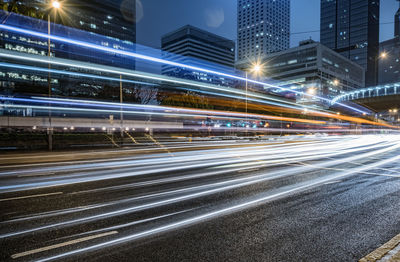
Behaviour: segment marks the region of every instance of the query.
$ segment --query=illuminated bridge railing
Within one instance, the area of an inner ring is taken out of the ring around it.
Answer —
[[[364,88],[365,89],[354,90],[349,92],[343,93],[337,96],[332,99],[332,105],[339,102],[356,100],[359,99],[378,97],[384,96],[395,95],[400,95],[400,83],[394,83],[392,84],[380,85],[380,86]]]

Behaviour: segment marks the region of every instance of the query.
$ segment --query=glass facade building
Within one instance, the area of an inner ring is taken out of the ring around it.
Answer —
[[[321,0],[321,14],[320,29],[321,27],[320,39],[321,43],[362,66],[366,71],[366,78],[365,82],[367,86],[372,86],[377,84],[378,66],[377,59],[379,52],[379,22],[380,0]]]
[[[236,42],[189,25],[187,25],[163,36],[161,40],[162,53],[162,57],[167,60],[208,69],[233,73],[235,58],[235,43]],[[218,85],[231,85],[232,81],[220,76],[216,76],[208,73],[195,71],[176,67],[169,65],[162,65],[162,73],[166,75],[210,83]]]
[[[256,59],[270,53],[281,51],[289,48],[290,42],[290,0],[238,0],[237,28],[238,42],[238,60],[249,59]]]
[[[394,22],[394,38],[380,43],[380,54],[388,54],[383,58],[379,58],[379,84],[385,84],[396,83],[400,82],[400,21],[400,9],[395,13]]]
[[[119,99],[119,78],[112,79],[105,76],[88,77],[84,75],[92,70],[74,69],[74,63],[85,62],[95,65],[104,65],[127,69],[133,69],[135,60],[132,58],[70,43],[68,41],[80,41],[102,47],[107,47],[130,52],[135,51],[135,44],[130,41],[123,40],[57,24],[50,23],[52,35],[62,38],[63,41],[50,40],[50,53],[51,59],[61,58],[72,64],[68,67],[68,72],[64,72],[66,68],[53,66],[49,68],[31,61],[49,58],[47,33],[48,27],[47,21],[0,10],[0,22],[12,29],[0,31],[0,49],[2,54],[9,54],[16,57],[33,56],[30,60],[20,64],[14,60],[6,61],[3,57],[0,69],[0,93],[4,95],[28,95],[35,94],[48,95],[48,84],[50,78],[52,96],[90,97],[115,100]],[[133,88],[140,86],[131,81],[129,85]],[[24,33],[17,30],[26,30],[33,33]],[[124,79],[124,88],[129,89]],[[42,37],[32,34],[34,33],[42,34]],[[49,71],[53,71],[49,79]]]
[[[400,8],[399,8],[394,17],[394,35],[396,39],[396,37],[399,38],[400,36]],[[400,4],[400,1],[399,2]]]
[[[299,46],[265,56],[262,61],[264,76],[269,78],[269,83],[276,87],[265,86],[264,90],[270,93],[283,95],[287,97],[295,95],[290,91],[299,91],[324,97],[333,97],[343,92],[364,87],[364,71],[362,67],[321,44],[310,40],[300,42]],[[298,95],[294,97],[300,103],[314,105],[326,106],[316,99],[305,96]],[[248,64],[244,64],[240,67],[247,68]],[[287,89],[282,89],[283,86]]]
[[[21,15],[42,19],[47,21],[49,14],[52,22],[98,34],[121,40],[128,41],[132,43],[136,43],[136,25],[135,16],[136,4],[135,0],[87,0],[83,1],[77,0],[60,1],[61,7],[55,11],[50,6],[51,1],[43,0],[26,0],[24,1],[4,1],[2,10],[8,10]]]

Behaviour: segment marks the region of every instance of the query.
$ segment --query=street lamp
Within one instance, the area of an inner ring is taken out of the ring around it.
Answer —
[[[261,71],[262,67],[260,63],[256,62],[258,63],[253,64],[250,70],[246,70],[245,73],[246,80],[245,87],[246,90],[245,95],[245,106],[246,124],[246,137],[247,135],[248,110],[248,72],[253,73],[256,75],[258,75]]]
[[[50,98],[52,94],[51,87],[51,72],[50,74],[51,66],[50,62],[51,52],[51,41],[50,37],[51,33],[50,26],[50,22],[51,10],[57,11],[57,10],[61,8],[61,6],[60,2],[56,1],[52,1],[50,6],[50,10],[48,14],[48,56],[49,60],[48,69],[49,69],[48,76],[48,94],[49,98]],[[49,108],[49,119],[48,138],[48,145],[49,151],[52,151],[52,143],[53,145],[52,136],[53,130],[52,126],[51,115],[51,108]]]
[[[317,93],[317,89],[314,87],[312,87],[307,90],[307,94],[311,95],[309,96],[313,96]]]
[[[61,6],[60,2],[56,1],[53,1],[52,3],[52,7],[56,9],[59,9]]]
[[[339,84],[340,83],[338,79],[335,79],[333,82],[334,87],[335,86],[338,86]]]
[[[381,59],[386,59],[388,55],[387,52],[384,51],[379,54],[378,55],[375,59],[375,77],[377,77],[376,83],[378,86],[379,79],[378,68],[379,64],[378,60]]]

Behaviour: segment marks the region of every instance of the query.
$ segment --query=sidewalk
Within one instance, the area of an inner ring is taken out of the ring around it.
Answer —
[[[400,234],[399,234],[393,238],[380,247],[358,261],[361,262],[372,262],[379,261],[396,262],[400,261]]]

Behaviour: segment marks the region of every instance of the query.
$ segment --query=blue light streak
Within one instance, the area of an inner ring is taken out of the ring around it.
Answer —
[[[313,95],[303,92],[301,92],[289,89],[250,79],[243,77],[225,73],[193,66],[188,65],[167,60],[153,57],[136,53],[110,48],[98,45],[76,40],[66,38],[54,35],[51,35],[30,30],[15,27],[2,24],[0,24],[0,28],[6,30],[34,36],[53,40],[72,44],[102,51],[124,55],[126,56],[153,62],[157,63],[170,65],[178,67],[185,68],[193,70],[212,74],[227,77],[233,79],[244,81],[260,85],[267,86],[291,92],[298,94],[316,98],[327,102],[332,103],[331,99],[326,98]],[[336,103],[339,105],[353,110],[360,113],[366,114],[368,113],[358,109],[341,103]]]
[[[73,76],[77,76],[89,78],[90,78],[113,81],[123,82],[127,83],[140,84],[151,86],[156,86],[156,84],[151,84],[149,83],[130,80],[101,76],[99,76],[88,74],[65,71],[53,69],[35,67],[31,66],[20,65],[7,63],[1,63],[0,61],[0,67],[14,68],[19,69],[36,71],[49,73],[47,72],[50,72],[56,74],[61,74]]]

